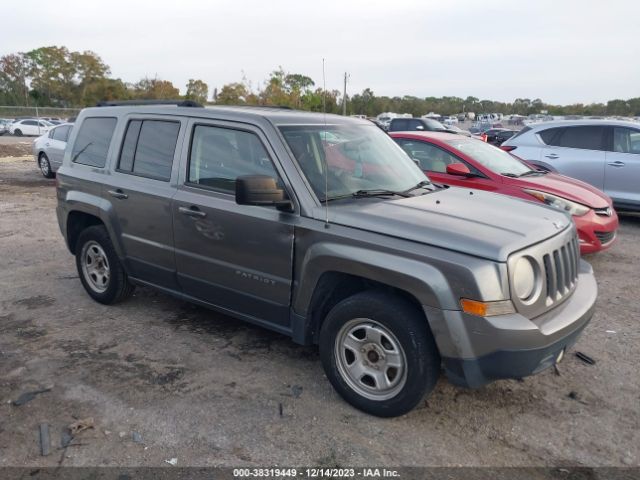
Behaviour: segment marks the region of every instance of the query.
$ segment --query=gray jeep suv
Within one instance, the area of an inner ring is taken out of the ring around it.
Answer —
[[[336,390],[351,404],[376,416],[394,416],[410,411],[434,387],[442,367],[452,383],[476,388],[498,378],[518,378],[539,372],[559,361],[591,319],[597,290],[591,267],[580,259],[575,227],[568,216],[553,208],[490,193],[434,185],[392,140],[369,121],[273,108],[227,107],[203,108],[189,103],[173,105],[119,105],[85,109],[79,116],[58,174],[58,220],[69,249],[75,256],[80,278],[89,296],[107,305],[127,298],[136,284],[152,286],[174,296],[286,334],[300,344],[318,344],[324,370]]]

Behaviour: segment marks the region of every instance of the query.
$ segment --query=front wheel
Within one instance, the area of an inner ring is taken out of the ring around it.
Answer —
[[[87,293],[97,302],[105,304],[112,304],[123,300],[132,294],[134,287],[130,282],[127,275],[122,266],[114,248],[108,233],[104,226],[96,226],[88,227],[80,233],[76,247],[76,263],[80,279]]]
[[[401,415],[411,410],[435,387],[440,371],[440,357],[435,342],[422,313],[410,303],[400,297],[377,291],[370,291],[357,294],[342,301],[332,309],[322,326],[320,334],[320,353],[325,373],[334,387],[343,398],[357,408],[376,416],[389,417]]]
[[[15,131],[14,129],[14,135],[20,137],[23,135],[22,131],[20,129],[16,129]]]

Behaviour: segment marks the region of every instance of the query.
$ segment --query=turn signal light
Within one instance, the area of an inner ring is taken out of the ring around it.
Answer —
[[[460,301],[461,308],[464,312],[470,314],[483,317],[515,313],[515,309],[512,302],[510,300],[489,302],[484,302],[463,298]]]

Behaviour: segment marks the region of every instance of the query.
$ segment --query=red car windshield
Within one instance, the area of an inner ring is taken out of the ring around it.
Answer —
[[[486,168],[496,173],[508,176],[520,176],[533,170],[525,164],[508,153],[498,148],[483,142],[473,139],[458,138],[446,141],[447,144],[467,155]]]

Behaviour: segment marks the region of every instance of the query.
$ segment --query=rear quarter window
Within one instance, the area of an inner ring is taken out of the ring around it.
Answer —
[[[115,127],[117,122],[117,118],[107,117],[91,117],[85,119],[80,127],[72,149],[72,162],[85,165],[101,168],[105,166],[107,155]]]

